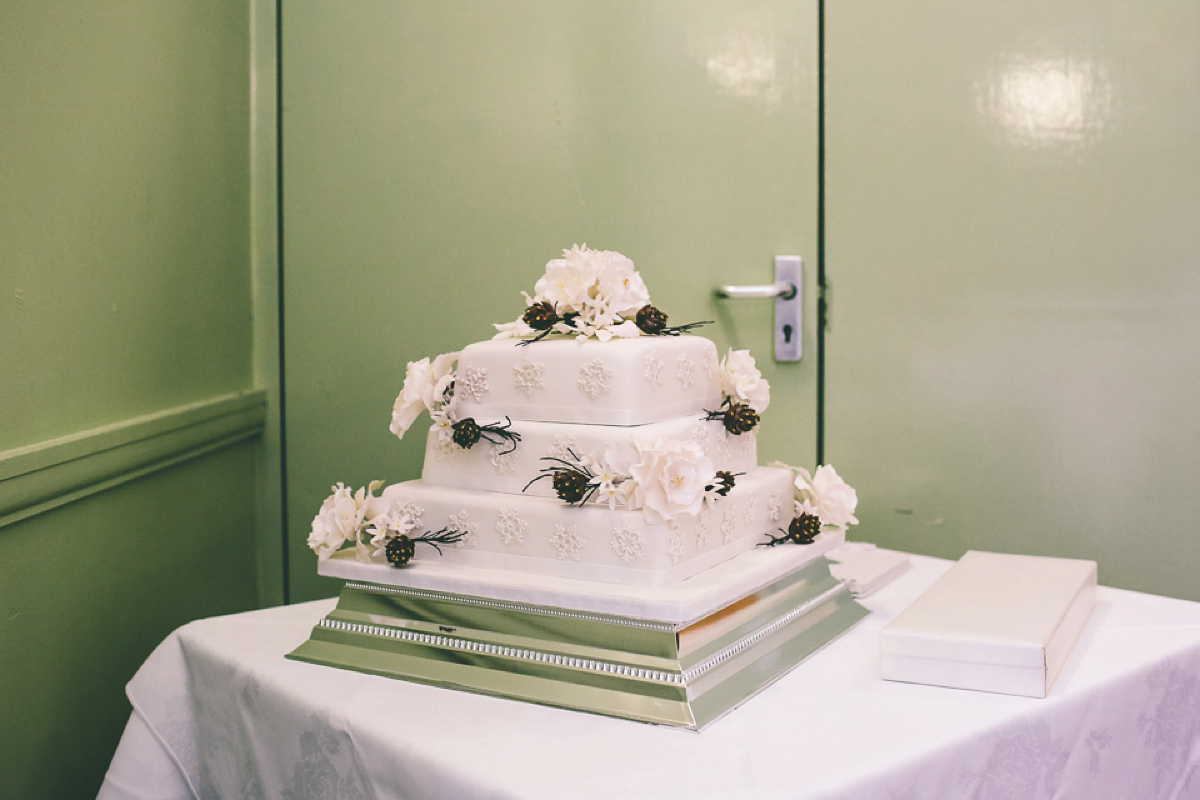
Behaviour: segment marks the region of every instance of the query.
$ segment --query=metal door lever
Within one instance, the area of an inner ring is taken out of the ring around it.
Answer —
[[[717,297],[725,299],[763,298],[781,298],[785,300],[790,300],[796,296],[798,289],[792,282],[780,282],[772,285],[720,285],[714,289],[714,293]]]
[[[716,297],[724,299],[773,298],[775,302],[774,341],[774,353],[776,361],[785,362],[800,360],[802,353],[801,341],[803,300],[802,295],[802,259],[798,256],[776,255],[775,260],[775,283],[766,285],[719,285],[713,290]]]

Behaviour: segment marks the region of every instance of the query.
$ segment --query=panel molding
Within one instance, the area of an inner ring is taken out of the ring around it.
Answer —
[[[0,528],[261,434],[264,427],[267,403],[265,391],[259,390],[222,395],[0,453]]]

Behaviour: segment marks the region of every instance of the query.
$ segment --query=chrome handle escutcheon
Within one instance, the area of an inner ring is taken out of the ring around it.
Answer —
[[[763,285],[720,285],[714,288],[715,296],[722,299],[740,299],[773,298],[775,302],[774,339],[774,353],[776,361],[783,362],[799,361],[802,355],[803,263],[799,256],[777,255],[775,259],[775,283]]]

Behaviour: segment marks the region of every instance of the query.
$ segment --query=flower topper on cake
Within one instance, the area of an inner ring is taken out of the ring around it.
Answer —
[[[575,335],[579,339],[595,338],[600,341],[649,335],[678,335],[708,322],[699,322],[673,327],[667,326],[668,316],[651,304],[647,288],[631,260],[617,252],[593,250],[576,245],[563,253],[563,258],[548,261],[545,274],[536,282],[534,297],[522,292],[528,305],[524,314],[513,322],[494,325],[498,332],[493,339],[517,338],[524,344],[540,340],[551,334]]]
[[[440,544],[455,544],[464,537],[466,533],[447,528],[412,536],[419,523],[402,505],[374,494],[385,482],[378,480],[354,492],[341,483],[332,487],[333,493],[323,503],[313,522],[307,542],[323,562],[347,542],[353,542],[359,562],[369,563],[381,556],[394,566],[404,566],[413,558],[416,543],[430,544],[441,553]]]
[[[696,517],[705,503],[714,504],[717,498],[727,495],[735,484],[735,475],[727,471],[717,471],[695,442],[663,438],[653,443],[635,439],[634,445],[609,445],[602,453],[580,456],[568,448],[566,458],[550,456],[541,459],[549,463],[525,488],[542,479],[549,478],[557,496],[569,504],[579,506],[594,500],[615,509],[620,506],[630,510],[641,510],[648,523],[668,523],[683,517]]]
[[[332,487],[332,493],[323,503],[313,521],[307,543],[323,561],[348,542],[353,542],[358,560],[368,564],[381,555],[396,566],[403,566],[411,559],[416,543],[428,543],[440,552],[439,544],[453,544],[465,536],[463,532],[445,529],[416,536],[411,535],[418,526],[418,521],[400,504],[374,494],[385,482],[377,480],[354,492],[341,483]]]
[[[504,424],[496,423],[480,425],[471,417],[459,418],[454,401],[455,374],[454,365],[459,356],[458,351],[438,356],[431,362],[429,358],[408,363],[403,387],[394,404],[390,431],[401,439],[422,411],[428,410],[432,421],[436,427],[436,443],[443,448],[455,446],[468,450],[482,439],[496,445],[508,445],[500,454],[512,452],[521,438],[520,434],[511,430],[511,420],[507,418]]]
[[[757,368],[753,357],[748,350],[730,350],[719,366],[719,374],[723,395],[723,402],[718,410],[707,412],[706,420],[720,420],[729,434],[738,435],[752,430],[759,422],[760,416],[768,407],[770,400],[770,386]]]
[[[859,523],[854,514],[857,504],[857,496],[855,490],[843,481],[831,465],[821,465],[813,475],[803,468],[789,466],[781,462],[774,462],[770,466],[788,469],[794,474],[794,517],[787,530],[779,529],[783,535],[759,544],[766,546],[773,546],[789,542],[809,545],[824,528],[845,532],[848,525]]]

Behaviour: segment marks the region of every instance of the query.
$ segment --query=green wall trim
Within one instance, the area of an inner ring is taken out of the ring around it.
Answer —
[[[0,453],[0,528],[10,524],[262,433],[266,414],[266,392],[261,390],[223,395]]]

